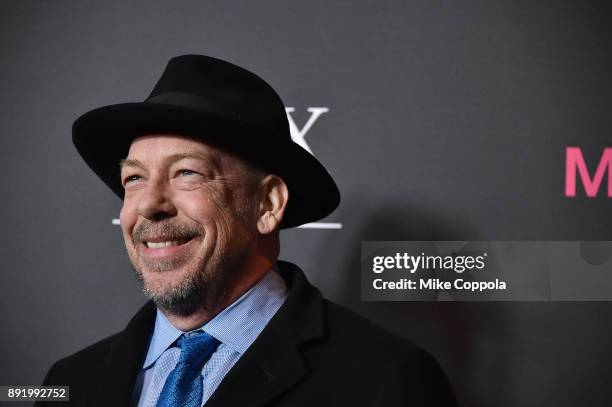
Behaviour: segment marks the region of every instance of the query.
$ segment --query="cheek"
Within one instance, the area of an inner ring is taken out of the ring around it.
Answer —
[[[210,222],[214,218],[216,211],[217,213],[216,205],[213,205],[209,198],[203,195],[187,197],[176,202],[176,206],[178,213],[204,226]]]
[[[138,216],[135,206],[130,202],[125,202],[120,212],[120,224],[124,237],[126,240],[130,237]]]
[[[192,191],[177,202],[177,207],[182,214],[203,226],[206,231],[208,245],[222,247],[226,246],[231,238],[233,229],[235,229],[237,221],[237,215],[234,207],[235,203],[232,199],[228,199],[230,193],[220,188],[208,188],[196,191]]]
[[[175,204],[179,212],[200,224],[205,225],[215,221],[223,212],[227,210],[228,203],[226,199],[223,199],[223,194],[215,188],[211,187],[204,187],[193,191],[183,191],[179,194],[175,194]]]

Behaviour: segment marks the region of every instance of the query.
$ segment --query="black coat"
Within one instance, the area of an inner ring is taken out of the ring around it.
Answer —
[[[427,353],[399,337],[389,333],[361,317],[323,298],[318,290],[309,283],[300,269],[291,263],[279,262],[279,269],[288,286],[288,298],[255,341],[229,372],[206,404],[207,407],[306,406],[457,406],[446,378],[433,358]],[[156,314],[154,304],[148,302],[132,319],[124,330],[54,364],[44,380],[44,385],[70,385],[70,404],[61,401],[57,406],[128,406],[136,378],[147,352],[147,344],[153,329]],[[52,405],[48,402],[36,405]]]

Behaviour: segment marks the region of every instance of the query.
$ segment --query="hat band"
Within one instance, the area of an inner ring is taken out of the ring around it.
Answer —
[[[289,129],[285,116],[282,117],[283,121],[280,125],[274,126],[269,126],[279,121],[277,117],[270,116],[269,112],[262,107],[255,103],[246,103],[242,100],[242,104],[248,106],[248,110],[242,106],[238,107],[233,103],[219,99],[211,100],[201,96],[182,92],[163,92],[147,98],[143,103],[151,103],[162,104],[192,109],[198,111],[241,122],[261,131],[265,131],[269,136],[282,140],[290,140]]]
[[[181,92],[164,92],[146,99],[144,103],[157,103],[189,108],[215,114],[224,117],[228,117],[236,119],[240,119],[240,116],[234,107],[229,104],[219,100],[212,101],[197,95]]]

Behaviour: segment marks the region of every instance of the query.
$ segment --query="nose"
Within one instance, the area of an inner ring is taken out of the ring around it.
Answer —
[[[140,200],[138,204],[138,211],[141,216],[152,221],[156,221],[171,217],[176,215],[176,208],[173,203],[168,186],[168,184],[161,179],[150,179],[140,197]]]

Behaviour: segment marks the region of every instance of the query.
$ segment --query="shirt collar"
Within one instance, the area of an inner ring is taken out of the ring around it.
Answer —
[[[275,265],[273,269],[269,271],[252,287],[239,298],[200,328],[239,354],[243,354],[255,340],[286,299],[287,288],[283,279],[278,273]],[[157,360],[184,332],[173,326],[161,311],[157,309],[155,324],[147,355],[143,365],[144,370],[150,368]]]

